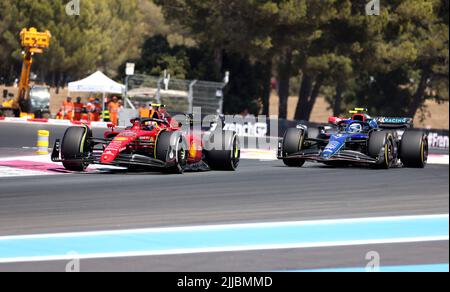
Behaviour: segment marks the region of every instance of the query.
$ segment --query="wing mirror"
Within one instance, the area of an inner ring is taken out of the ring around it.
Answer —
[[[111,131],[114,131],[115,127],[116,126],[112,123],[108,123],[107,126],[110,130],[111,128]]]
[[[329,124],[333,124],[336,125],[343,120],[343,119],[336,117],[329,117],[328,122]]]

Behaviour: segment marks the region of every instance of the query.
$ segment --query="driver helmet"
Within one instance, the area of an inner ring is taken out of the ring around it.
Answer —
[[[157,125],[155,122],[151,121],[147,121],[145,122],[144,122],[142,126],[143,126],[143,130],[145,130],[150,131],[154,129]]]
[[[150,128],[158,127],[158,122],[154,121],[147,121],[146,123],[145,121],[145,126],[152,127]]]
[[[361,133],[363,129],[362,125],[358,123],[354,123],[350,125],[348,131],[351,133]]]

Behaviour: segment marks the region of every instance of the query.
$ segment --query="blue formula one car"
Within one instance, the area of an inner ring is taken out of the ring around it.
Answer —
[[[354,114],[351,119],[330,118],[329,122],[334,124],[328,132],[324,127],[316,128],[303,125],[288,129],[278,147],[278,159],[283,160],[284,164],[290,167],[302,167],[306,161],[310,161],[339,166],[357,164],[370,165],[376,168],[386,169],[401,166],[415,168],[423,168],[427,165],[428,153],[428,139],[426,134],[421,131],[412,129],[413,125],[413,120],[409,118],[372,118],[361,109],[350,112]]]

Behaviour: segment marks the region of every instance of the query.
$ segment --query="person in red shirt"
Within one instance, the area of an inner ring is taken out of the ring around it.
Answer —
[[[74,121],[80,121],[82,119],[83,111],[85,107],[84,103],[81,102],[81,97],[77,97],[77,99],[75,103],[74,104]]]
[[[63,103],[61,110],[63,114],[64,119],[73,121],[72,120],[74,116],[74,104],[71,97],[67,97],[66,101],[64,102]]]

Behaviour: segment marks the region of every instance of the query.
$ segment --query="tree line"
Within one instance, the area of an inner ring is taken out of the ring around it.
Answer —
[[[52,35],[50,48],[35,58],[32,70],[44,81],[55,86],[59,86],[82,77],[97,70],[101,70],[110,75],[116,74],[118,67],[131,58],[139,55],[143,41],[147,37],[154,33],[164,33],[167,29],[160,11],[150,0],[80,0],[80,15],[66,15],[66,5],[71,1],[65,0],[1,0],[0,5],[0,76],[7,78],[14,78],[18,76],[21,68],[21,51],[19,35],[22,28],[36,27],[39,31],[49,30]]]
[[[222,79],[225,71],[231,71],[232,78],[226,93],[225,110],[230,113],[248,109],[254,113],[269,114],[269,102],[274,76],[279,97],[279,118],[287,118],[288,97],[294,95],[300,97],[294,116],[299,120],[308,120],[318,96],[325,96],[335,115],[339,115],[347,108],[353,106],[365,106],[378,114],[413,116],[424,107],[426,99],[448,100],[449,0],[381,0],[380,16],[366,15],[367,0],[133,0],[82,0],[80,16],[68,17],[64,12],[65,0],[5,0],[0,3],[0,76],[16,76],[20,65],[20,52],[17,35],[22,27],[34,26],[51,30],[54,37],[51,48],[36,64],[39,75],[55,84],[62,84],[68,80],[80,77],[99,68],[109,74],[123,74],[124,62],[136,61],[138,72],[158,75],[166,68],[174,77],[218,81]]]

